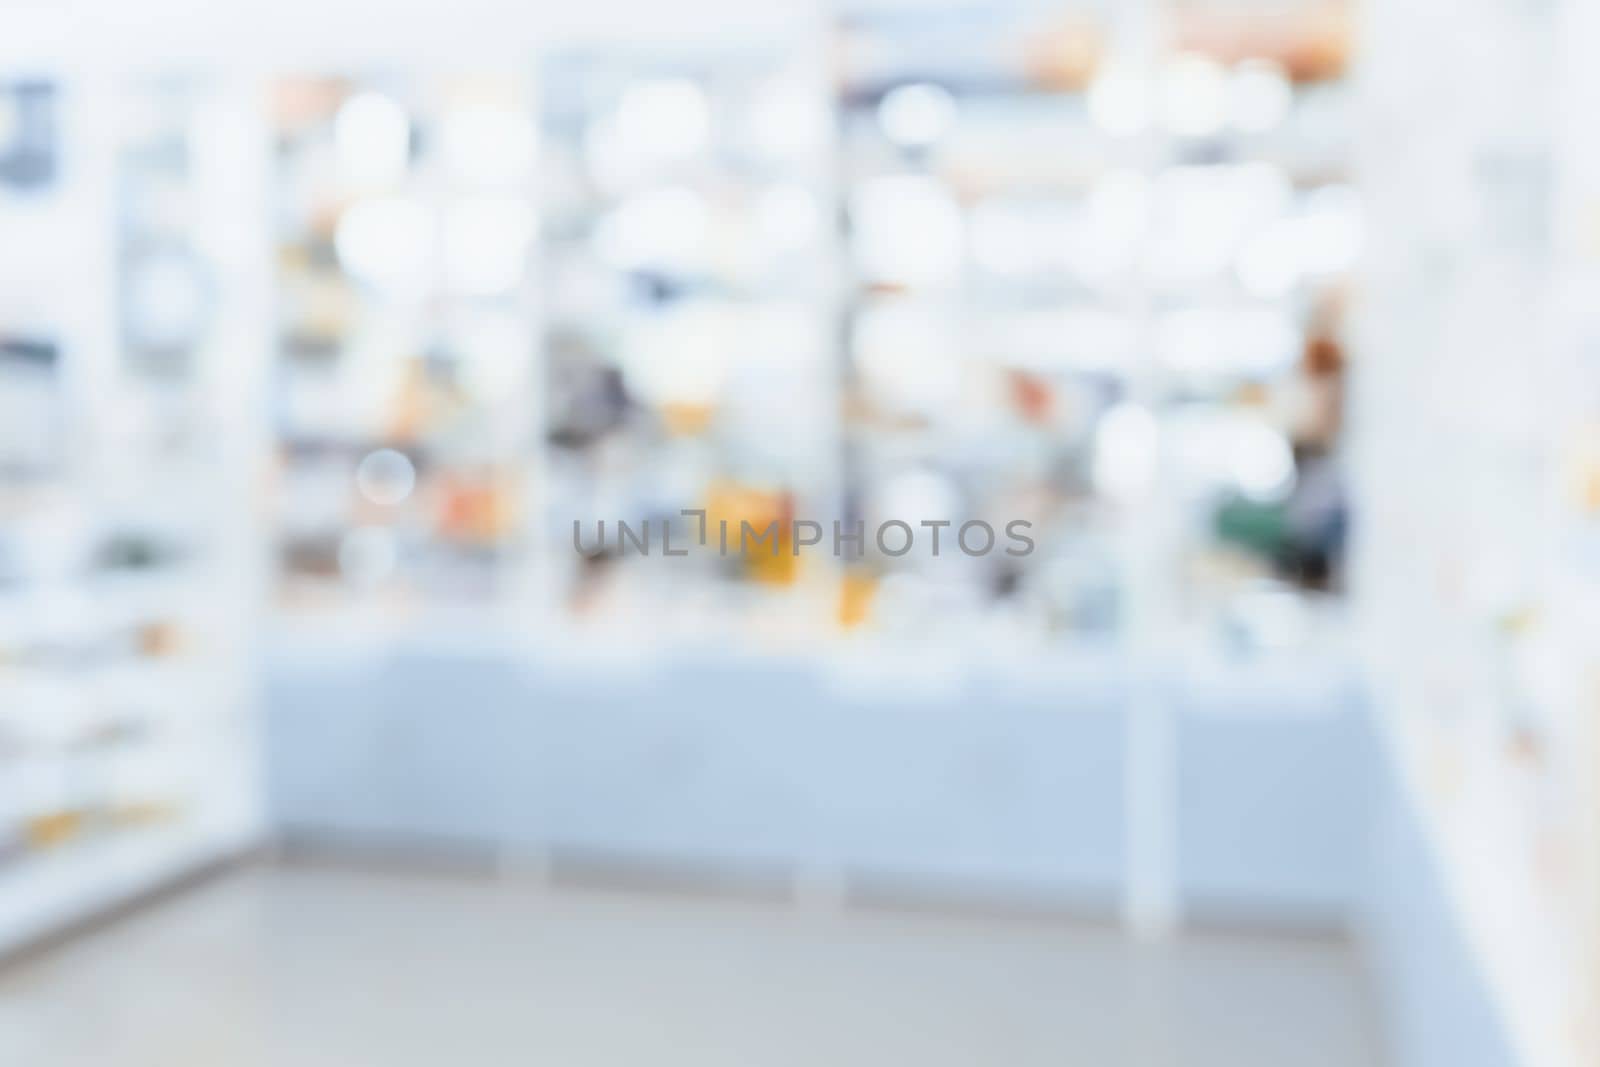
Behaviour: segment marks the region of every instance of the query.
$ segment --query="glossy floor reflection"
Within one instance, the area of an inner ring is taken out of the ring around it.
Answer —
[[[775,904],[591,890],[554,890],[525,883],[295,868],[258,868],[228,876],[0,971],[0,1063],[47,1067],[362,1067],[548,1065],[555,1067],[688,1067],[1090,1065],[1350,1067],[1377,1062],[1368,998],[1353,951],[1331,940],[1202,934],[1159,948],[1133,945],[1112,929],[1049,922],[854,911],[803,911]]]

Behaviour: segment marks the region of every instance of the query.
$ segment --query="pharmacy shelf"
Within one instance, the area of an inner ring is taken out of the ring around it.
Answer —
[[[197,823],[158,829],[133,830],[60,848],[56,853],[28,859],[0,869],[0,955],[17,950],[36,939],[109,910],[129,900],[154,891],[202,868],[240,853],[258,840],[260,831],[250,820],[233,822]]]
[[[1485,984],[1519,1067],[1586,1067],[1593,1062],[1584,1040],[1582,989],[1575,981],[1570,935],[1553,904],[1556,891],[1548,872],[1540,874],[1525,830],[1507,817],[1518,799],[1496,793],[1511,783],[1509,769],[1474,775],[1468,785],[1473,791],[1447,801],[1440,797],[1438,744],[1412,716],[1381,715],[1385,756],[1397,770],[1406,807],[1419,822],[1429,850],[1442,873],[1443,905],[1458,926],[1473,964]]]
[[[45,488],[28,481],[0,488],[10,515],[0,530],[7,575],[0,596],[0,725],[11,745],[0,759],[0,952],[17,948],[224,856],[259,836],[261,819],[248,656],[252,629],[251,471],[259,468],[250,413],[261,346],[240,329],[249,298],[211,281],[248,281],[254,188],[251,91],[238,80],[156,77],[117,61],[87,72],[64,55],[45,66],[0,64],[0,92],[10,90],[14,68],[50,89],[57,168],[26,213],[0,190],[0,276],[49,295],[31,306],[0,305],[0,334],[21,333],[49,351],[48,375],[60,416],[59,434],[31,451],[54,451]],[[7,227],[27,219],[47,230]]]
[[[1577,117],[1595,97],[1592,65],[1578,52],[1595,27],[1587,4],[1557,3],[1531,8],[1490,4],[1462,17],[1451,40],[1422,54],[1407,46],[1434,18],[1464,13],[1443,3],[1373,8],[1368,15],[1360,178],[1370,217],[1369,290],[1361,296],[1364,373],[1357,402],[1367,414],[1358,463],[1359,500],[1369,521],[1357,584],[1364,652],[1395,787],[1460,940],[1462,965],[1485,986],[1482,1008],[1501,1033],[1465,1042],[1422,982],[1450,983],[1406,958],[1402,916],[1390,915],[1375,940],[1398,1001],[1420,1009],[1397,1026],[1402,1064],[1477,1062],[1590,1067],[1600,1046],[1600,772],[1594,681],[1595,497],[1594,317],[1585,287],[1594,265],[1593,137]],[[1449,109],[1464,119],[1439,125],[1431,117]]]

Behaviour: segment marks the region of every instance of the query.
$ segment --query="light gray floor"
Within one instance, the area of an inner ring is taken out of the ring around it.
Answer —
[[[265,867],[229,876],[0,972],[0,1065],[117,1067],[725,1067],[1028,1067],[1032,1065],[1232,1067],[1357,1067],[1375,1062],[1367,996],[1351,952],[1332,941],[1191,934],[1168,948],[1138,947],[1109,929],[1044,922],[853,911],[805,912],[773,904],[589,890],[554,891],[520,883]]]

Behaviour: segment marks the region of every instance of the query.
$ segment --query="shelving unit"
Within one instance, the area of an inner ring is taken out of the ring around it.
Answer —
[[[284,629],[395,630],[444,610],[542,630],[647,617],[708,632],[789,640],[941,638],[980,627],[1041,648],[1075,641],[1117,650],[1135,613],[1141,642],[1228,657],[1306,645],[1336,629],[1345,510],[1338,468],[1338,290],[1361,236],[1346,178],[1342,34],[1337,4],[1238,54],[1219,52],[1211,13],[1143,6],[1139,67],[1107,11],[847,15],[835,28],[734,38],[714,49],[552,46],[514,75],[340,73],[276,82],[279,361],[272,395],[282,465],[275,499]],[[1041,549],[1029,559],[895,561],[868,544],[862,561],[834,561],[825,551],[753,562],[700,550],[679,566],[570,552],[571,524],[646,520],[690,542],[695,508],[732,526],[803,515],[822,523],[951,517],[947,542],[967,517],[1032,520]],[[462,185],[460,157],[500,146],[466,168],[483,172]]]
[[[1108,291],[1126,278],[1088,277],[1087,261],[1127,238],[1097,207],[1123,190],[1117,168],[1139,150],[1110,140],[1086,120],[1084,89],[1103,55],[1104,19],[961,11],[847,18],[840,30],[840,185],[846,227],[843,269],[850,282],[843,327],[844,479],[850,515],[874,529],[886,519],[947,521],[941,562],[928,561],[928,547],[897,561],[871,545],[852,573],[874,589],[874,621],[892,636],[903,637],[943,621],[951,634],[978,626],[1008,628],[1019,639],[1062,632],[1090,644],[1115,644],[1124,604],[1115,543],[1120,508],[1114,474],[1094,462],[1102,427],[1125,423],[1127,380],[1136,361],[1138,326]],[[967,561],[957,540],[965,523],[985,520],[1009,548],[1008,522],[1029,521],[1037,549],[1028,559],[997,552]]]
[[[1584,4],[1488,4],[1461,21],[1448,49],[1400,50],[1445,9],[1386,10],[1370,26],[1362,174],[1374,226],[1362,316],[1366,361],[1359,400],[1368,420],[1360,463],[1363,512],[1370,516],[1359,595],[1387,749],[1440,872],[1456,923],[1503,1019],[1514,1056],[1527,1065],[1592,1064],[1600,1041],[1600,854],[1594,628],[1594,375],[1595,180],[1592,134],[1575,116],[1595,92],[1587,58],[1560,44],[1595,32]],[[1435,125],[1415,117],[1447,107],[1461,121]],[[1402,97],[1412,102],[1402,113],[1383,102]]]
[[[738,536],[742,520],[757,528],[798,516],[826,523],[838,513],[831,319],[829,126],[819,40],[759,34],[704,50],[588,48],[548,56],[542,75],[545,216],[541,272],[548,290],[542,422],[550,485],[543,516],[553,618],[562,626],[628,625],[626,619],[659,618],[665,629],[818,637],[833,626],[836,576],[825,553],[791,555],[786,533],[776,555],[744,559],[718,551],[721,521]],[[619,519],[636,532],[647,523],[659,545],[662,527],[689,556],[680,561],[626,559],[615,549]],[[595,547],[598,521],[608,524],[610,549],[581,557],[572,550],[574,521],[586,546]],[[698,509],[706,513],[707,544],[699,545],[700,521],[681,512]]]
[[[1302,462],[1337,455],[1336,430],[1295,410],[1342,367],[1304,371],[1360,231],[1345,188],[1341,24],[1318,18],[1243,55],[1212,50],[1204,16],[1141,5],[1040,15],[880,14],[698,48],[587,42],[540,51],[535,80],[537,253],[527,266],[528,384],[502,412],[527,491],[508,550],[485,574],[486,586],[517,590],[510,604],[439,595],[422,579],[437,539],[402,506],[363,502],[356,468],[385,442],[383,428],[327,393],[330,420],[365,427],[334,462],[311,464],[292,420],[278,419],[287,462],[281,512],[317,515],[287,539],[322,543],[323,575],[290,572],[274,672],[287,694],[282,751],[316,748],[324,734],[306,679],[355,699],[335,681],[429,668],[460,683],[487,663],[505,707],[568,684],[519,675],[571,663],[605,676],[578,702],[602,722],[635,681],[719,650],[749,654],[645,731],[676,736],[675,717],[710,762],[740,729],[731,710],[762,674],[790,686],[795,671],[879,696],[926,691],[948,675],[1084,664],[1117,711],[1080,728],[1098,730],[1094,784],[1115,789],[1116,848],[1097,854],[1097,892],[1135,872],[1133,895],[1171,913],[1180,892],[1180,730],[1206,734],[1226,693],[1246,749],[1312,648],[1332,648],[1307,701],[1344,753],[1348,696],[1337,643],[1338,537],[1321,528],[1319,573],[1285,550]],[[300,288],[332,289],[331,366],[397,304],[427,308],[426,285],[392,293],[343,269],[337,233],[362,198],[379,195],[438,210],[429,152],[439,113],[433,81],[350,77],[306,83],[323,101],[282,145],[279,172],[286,324]],[[448,787],[434,754],[472,747],[427,713],[419,683],[349,729],[385,723],[416,741],[417,772],[457,809],[379,811],[328,775],[342,760],[353,783],[397,774],[330,737],[322,761],[285,770],[287,804],[315,830],[312,796],[351,801],[355,824],[395,832],[481,816],[511,835],[585,833],[565,804],[611,778],[609,762],[553,787],[555,816],[532,805],[522,826],[473,788]],[[747,560],[694,546],[693,508],[759,529],[772,518],[954,520],[938,568],[879,555],[838,562],[828,552]],[[338,172],[340,114],[370,92],[388,99],[404,130],[403,175],[382,192],[352,190]],[[947,551],[963,517],[1034,519],[1042,550],[1015,570]],[[387,578],[364,587],[335,565],[343,541],[365,524],[384,525],[396,550]],[[597,521],[651,522],[652,558],[572,551],[573,519],[591,545]],[[520,744],[575,745],[595,724],[558,714],[530,721]],[[979,701],[942,720],[949,752],[986,727]],[[1217,536],[1220,515],[1243,502],[1251,536]],[[685,799],[643,765],[639,797],[659,786],[661,810]],[[1327,911],[1347,887],[1318,885],[1306,895]],[[305,380],[309,367],[285,350],[283,381]],[[870,699],[860,713],[884,727],[896,714]],[[716,796],[739,775],[681,785]],[[662,524],[688,558],[660,558]],[[1195,352],[1192,338],[1216,329],[1231,339]],[[301,509],[291,483],[305,482],[320,506]],[[1310,235],[1320,255],[1304,263],[1290,254]]]
[[[1025,615],[1028,629],[1108,644],[1130,640],[1233,656],[1302,646],[1336,628],[1346,512],[1339,465],[1343,362],[1339,296],[1361,246],[1361,215],[1348,179],[1349,95],[1342,79],[1348,27],[1334,17],[1288,19],[1254,51],[1221,50],[1213,10],[1180,6],[1108,13],[1097,8],[880,13],[846,19],[842,36],[841,165],[852,293],[846,304],[846,498],[869,515],[935,510],[963,519],[1025,515],[1034,522],[1041,550],[1026,562],[969,575],[964,617]],[[912,570],[880,557],[867,568],[878,577]]]
[[[1359,255],[1363,224],[1350,182],[1349,11],[1338,3],[1281,12],[1269,33],[1241,34],[1239,13],[1223,5],[1081,5],[1076,7],[870,11],[845,19],[841,43],[841,188],[851,289],[844,306],[845,500],[871,520],[907,514],[963,521],[1027,515],[1040,550],[1024,562],[931,568],[870,555],[860,569],[880,589],[876,631],[929,632],[940,619],[959,642],[1002,633],[1048,657],[1086,648],[1134,667],[1126,714],[1127,904],[1136,927],[1168,929],[1177,911],[1183,707],[1169,680],[1270,676],[1311,648],[1340,662],[1345,526],[1341,428],[1344,366],[1340,295]]]
[[[278,357],[273,404],[281,461],[277,503],[281,603],[314,624],[318,615],[359,619],[361,613],[423,617],[436,606],[492,607],[524,565],[533,472],[529,460],[535,343],[528,269],[536,222],[532,185],[537,148],[530,85],[518,75],[428,75],[279,79],[272,88],[277,143]]]
[[[0,392],[19,417],[6,420],[0,553],[0,948],[7,948],[238,846],[260,829],[251,697],[245,665],[247,547],[237,542],[224,464],[241,450],[222,438],[248,432],[218,393],[224,328],[210,270],[228,242],[211,227],[232,213],[228,169],[243,162],[216,141],[239,117],[224,98],[194,84],[54,73],[20,81],[0,76],[0,108],[11,109],[0,149],[0,273],[21,304],[0,307]]]
[[[1228,10],[1178,4],[1153,92],[1168,141],[1152,185],[1150,247],[1168,266],[1149,281],[1161,426],[1170,454],[1162,496],[1181,502],[1174,622],[1195,642],[1221,650],[1267,652],[1338,643],[1349,506],[1343,469],[1346,356],[1342,304],[1364,240],[1361,207],[1350,181],[1353,112],[1347,79],[1349,11],[1333,4],[1309,6],[1254,43],[1228,21]]]
[[[1317,290],[1334,271],[1278,265],[1271,293],[1244,294],[1241,256],[1276,227],[1305,225],[1330,174],[1316,116],[1331,90],[1251,56],[1211,56],[1179,24],[1132,74],[1136,96],[1166,84],[1224,97],[1221,112],[1165,114],[1128,126],[1122,16],[1087,7],[1080,14],[936,28],[971,43],[961,70],[933,67],[895,19],[754,35],[714,50],[553,45],[489,74],[431,69],[400,56],[320,56],[230,90],[242,152],[235,213],[117,218],[111,204],[183,201],[168,129],[187,124],[182,84],[155,84],[148,103],[150,139],[102,165],[106,306],[121,308],[82,374],[98,433],[82,485],[149,484],[145,467],[112,477],[143,452],[109,430],[190,425],[175,445],[187,484],[243,469],[179,526],[207,531],[186,581],[203,591],[248,554],[256,519],[272,529],[269,568],[214,603],[247,618],[267,592],[290,665],[372,676],[416,659],[485,653],[516,665],[533,643],[557,657],[599,633],[628,659],[636,637],[657,648],[795,648],[828,684],[903,695],[949,674],[1092,661],[1096,677],[1149,666],[1141,702],[1187,669],[1251,670],[1234,652],[1278,649],[1287,585],[1265,553],[1223,551],[1210,533],[1219,505],[1248,485],[1281,506],[1289,420],[1275,421]],[[959,559],[940,577],[879,558],[848,567],[817,556],[580,561],[569,549],[572,518],[672,521],[694,506],[730,520],[839,519],[1036,516],[1043,551],[1017,572]],[[1145,701],[1127,719],[1169,728],[1165,739],[1101,718],[1109,763],[1138,764],[1121,801],[1150,805],[1135,821],[1172,852],[1172,720],[1144,715]],[[1227,317],[1247,352],[1185,352],[1185,334]],[[1237,586],[1269,581],[1262,623],[1228,621]],[[1193,432],[1212,462],[1196,473],[1168,462]],[[1243,202],[1220,233],[1188,234],[1186,220]],[[128,600],[179,604],[178,575],[163,575],[160,595],[127,590]],[[233,643],[239,628],[198,614],[187,625]],[[967,739],[966,705],[948,710],[948,751]],[[1267,134],[1261,109],[1288,93],[1287,116]],[[201,307],[207,345],[176,344]],[[220,352],[248,353],[241,376],[218,370]],[[1234,463],[1239,439],[1278,465]],[[269,204],[269,233],[241,234],[260,206]],[[912,256],[892,245],[908,224],[922,243]],[[1229,119],[1235,89],[1258,111]],[[1156,261],[1186,264],[1182,276],[1153,276]],[[1192,581],[1220,569],[1230,582]]]

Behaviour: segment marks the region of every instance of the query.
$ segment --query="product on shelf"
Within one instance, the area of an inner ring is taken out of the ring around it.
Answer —
[[[59,371],[60,351],[53,338],[0,333],[0,485],[8,489],[45,481],[59,475],[66,460],[64,435],[62,385]]]
[[[194,120],[194,88],[181,80],[144,85],[124,97],[123,135],[119,158],[118,227],[119,306],[123,356],[132,371],[158,380],[190,377],[210,319],[214,295],[203,258],[195,247],[196,228],[200,225],[192,199],[190,126]]]
[[[57,178],[59,146],[57,89],[53,82],[39,80],[20,80],[0,78],[0,192],[32,193],[49,187]]]

